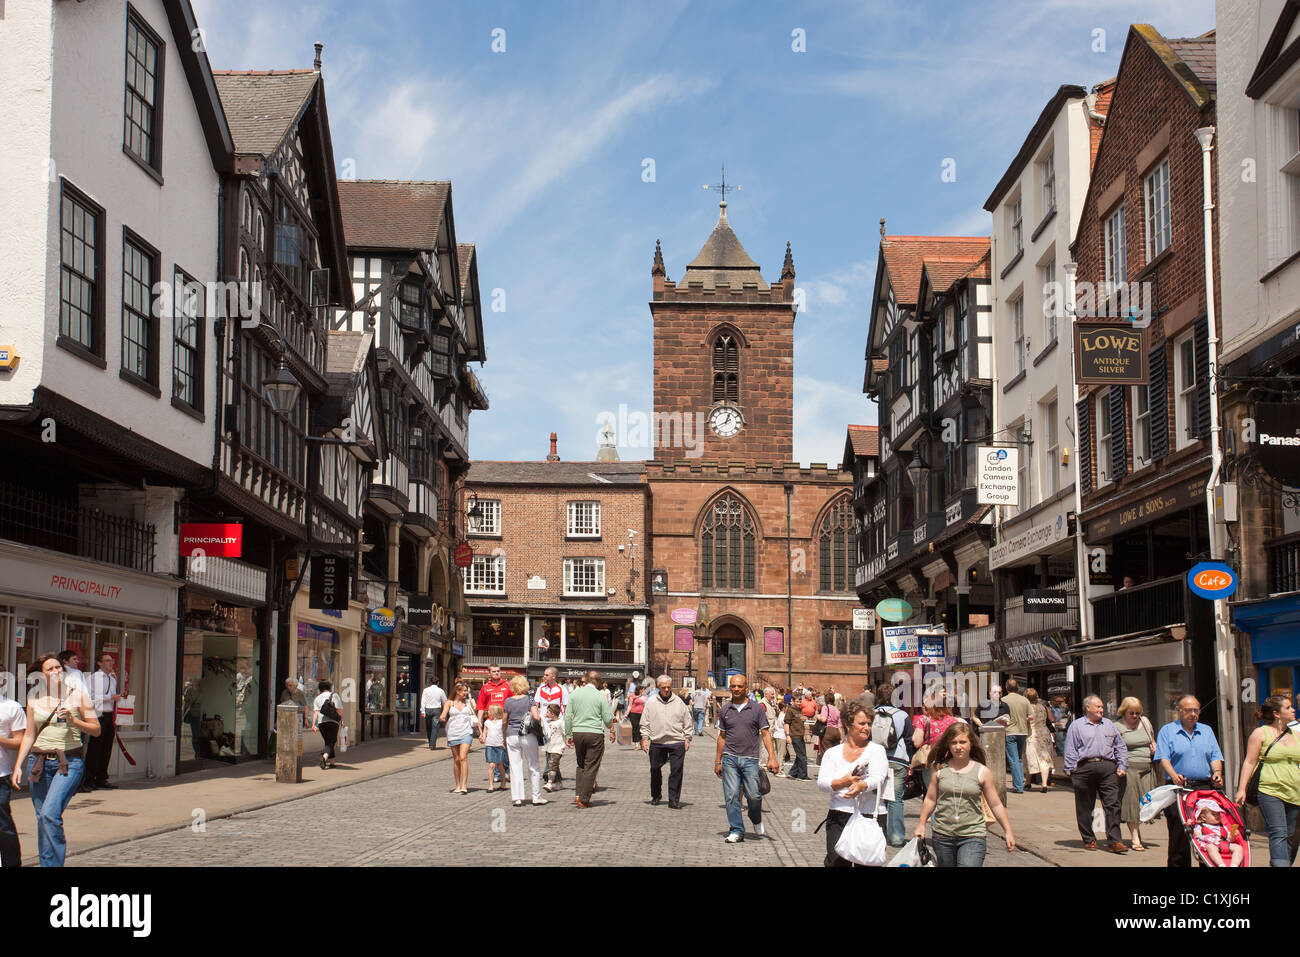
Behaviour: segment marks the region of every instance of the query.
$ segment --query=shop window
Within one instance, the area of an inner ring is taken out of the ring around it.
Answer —
[[[104,653],[114,655],[118,694],[134,697],[134,728],[146,726],[148,722],[147,703],[148,692],[147,677],[147,629],[132,627],[121,622],[96,619],[81,619],[65,617],[63,621],[63,648],[77,651],[81,657],[83,671],[87,677],[97,668],[97,658]]]
[[[1188,672],[1183,669],[1169,669],[1156,672],[1156,700],[1149,703],[1144,702],[1147,708],[1146,712],[1157,728],[1177,719],[1176,707],[1178,699],[1190,692],[1187,682]]]
[[[183,719],[181,755],[188,755],[187,747],[204,758],[233,761],[261,753],[261,643],[254,610],[192,595],[187,598],[181,696]],[[134,691],[141,696],[143,687]]]
[[[386,710],[387,700],[387,639],[378,636],[366,635],[363,644],[363,667],[366,674],[364,696],[366,710],[370,712],[382,711]]]
[[[338,632],[333,629],[323,628],[300,622],[297,629],[297,655],[295,675],[301,690],[305,692],[309,700],[313,700],[321,692],[317,684],[322,680],[330,681],[334,690],[338,690],[340,653]]]

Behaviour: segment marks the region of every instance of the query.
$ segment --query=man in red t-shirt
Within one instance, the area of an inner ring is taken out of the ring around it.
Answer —
[[[485,713],[492,705],[504,706],[504,701],[513,695],[507,680],[503,679],[500,666],[494,664],[489,666],[490,680],[483,685],[478,696],[476,708],[480,723],[483,721]]]

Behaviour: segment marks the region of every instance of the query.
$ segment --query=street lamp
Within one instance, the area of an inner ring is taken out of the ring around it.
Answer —
[[[283,354],[276,372],[264,385],[263,394],[275,414],[281,417],[287,417],[296,407],[301,391],[301,384],[288,368]]]
[[[915,487],[919,487],[925,480],[928,476],[931,470],[930,466],[925,462],[918,447],[913,455],[912,460],[906,468],[908,475]]]

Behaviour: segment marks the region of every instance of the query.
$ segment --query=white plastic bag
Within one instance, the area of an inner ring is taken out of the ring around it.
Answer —
[[[835,846],[835,853],[841,858],[862,866],[878,867],[885,864],[887,841],[875,817],[879,812],[882,787],[877,789],[875,810],[869,815],[863,813],[860,800],[852,816],[846,824]]]
[[[340,731],[337,741],[337,749],[340,753],[347,752],[349,745],[349,730],[348,726],[343,726]]]
[[[922,861],[918,839],[914,838],[905,845],[898,852],[885,866],[890,867],[936,867],[933,855],[928,855],[926,861]]]
[[[1141,800],[1140,821],[1144,823],[1151,821],[1167,807],[1174,803],[1178,798],[1178,785],[1169,784],[1157,787],[1146,793]]]

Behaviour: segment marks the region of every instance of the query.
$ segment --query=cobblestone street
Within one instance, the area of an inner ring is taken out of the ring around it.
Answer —
[[[573,754],[564,755],[564,783],[545,806],[512,808],[508,791],[488,794],[483,753],[476,748],[470,757],[472,791],[466,796],[449,793],[452,783],[450,760],[444,749],[435,763],[231,817],[207,821],[203,832],[187,828],[68,856],[69,866],[426,865],[491,864],[766,865],[820,866],[825,854],[824,833],[813,833],[826,811],[827,801],[814,782],[772,778],[772,792],[765,800],[765,838],[748,833],[744,843],[728,846],[720,781],[713,772],[714,737],[707,735],[697,739],[687,757],[681,811],[649,804],[648,756],[628,748],[608,745],[592,810],[573,806]],[[991,837],[987,865],[1049,866],[1047,862],[1029,853],[1008,854],[996,838]],[[909,831],[921,806],[919,800],[908,801]]]

